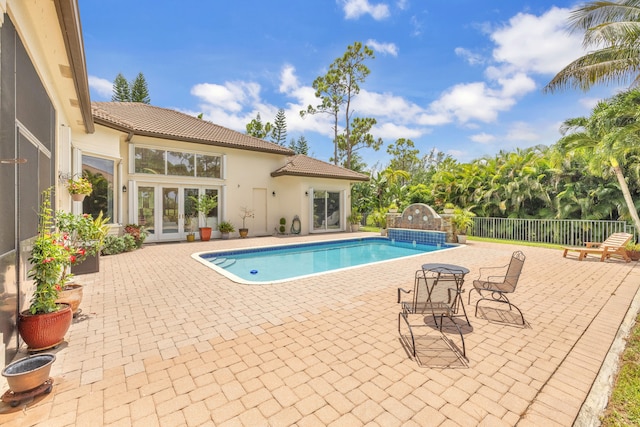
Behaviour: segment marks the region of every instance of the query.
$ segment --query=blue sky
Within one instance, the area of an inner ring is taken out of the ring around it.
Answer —
[[[559,137],[559,125],[567,118],[588,115],[597,100],[612,95],[618,88],[601,86],[586,93],[572,90],[548,95],[541,90],[560,69],[584,53],[581,35],[566,32],[567,15],[579,2],[555,0],[387,0],[259,1],[79,0],[92,101],[110,101],[114,77],[120,72],[130,81],[141,71],[147,80],[152,104],[196,115],[203,112],[206,120],[243,132],[246,126],[259,112],[263,121],[273,121],[279,107],[286,111],[288,139],[302,135],[310,142],[310,155],[327,161],[333,152],[331,124],[327,115],[300,117],[299,110],[319,103],[311,86],[314,79],[326,72],[330,64],[357,40],[373,48],[376,57],[366,64],[372,70],[355,101],[356,116],[377,118],[372,134],[383,139],[386,145],[377,152],[367,148],[358,152],[370,167],[383,168],[390,159],[385,147],[399,138],[410,138],[423,155],[436,148],[464,163],[483,156],[541,144],[552,145]]]

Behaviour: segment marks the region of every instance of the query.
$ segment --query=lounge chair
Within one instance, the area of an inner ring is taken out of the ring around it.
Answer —
[[[453,318],[455,314],[453,306],[456,300],[457,289],[447,287],[451,282],[442,281],[438,285],[439,275],[423,270],[419,270],[415,273],[413,290],[406,290],[398,287],[398,301],[401,305],[401,311],[398,317],[398,331],[404,346],[409,348],[413,357],[417,358],[416,335],[419,328],[423,330],[433,330],[432,326],[427,323],[428,319],[432,317],[436,326],[449,347],[458,354],[460,350],[443,332],[444,317],[448,318],[456,329],[461,339],[461,354],[466,360],[466,350],[463,335],[459,325]],[[411,299],[402,301],[402,293],[407,294],[413,294]],[[402,333],[405,326],[407,334]]]
[[[525,323],[522,311],[508,299],[507,294],[515,292],[522,270],[526,257],[520,250],[513,253],[509,264],[501,267],[486,267],[480,268],[480,274],[478,279],[473,281],[473,288],[477,291],[481,298],[476,303],[475,315],[477,316],[478,306],[481,301],[490,301],[507,304],[510,310],[514,308],[519,312],[523,326]],[[471,294],[469,291],[468,304],[470,304]]]
[[[600,260],[604,261],[614,255],[622,257],[626,262],[630,262],[631,260],[626,252],[625,245],[633,239],[633,235],[628,233],[614,233],[603,242],[585,242],[585,247],[564,247],[563,257],[566,257],[569,251],[575,251],[579,252],[578,259],[580,261],[587,257],[587,255],[592,254],[600,256]]]

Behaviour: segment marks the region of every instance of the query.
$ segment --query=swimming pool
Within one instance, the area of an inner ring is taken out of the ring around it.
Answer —
[[[204,252],[193,254],[192,257],[237,283],[252,284],[266,284],[283,282],[303,277],[405,257],[416,256],[429,252],[455,247],[455,245],[427,245],[410,242],[399,242],[379,237],[337,240],[309,243],[282,245],[248,249],[226,251]]]

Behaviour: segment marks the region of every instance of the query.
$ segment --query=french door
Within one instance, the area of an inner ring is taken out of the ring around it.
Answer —
[[[216,196],[220,193],[217,188],[176,185],[138,183],[137,188],[137,196],[134,201],[138,224],[143,225],[149,234],[146,240],[153,241],[183,240],[187,233],[197,231],[199,227],[211,227],[216,228],[218,223],[218,207],[213,209],[204,217],[200,217],[195,213],[193,197],[197,197],[201,194],[207,194]]]

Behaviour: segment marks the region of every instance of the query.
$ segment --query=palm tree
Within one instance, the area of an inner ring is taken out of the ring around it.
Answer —
[[[617,83],[633,79],[633,87],[640,83],[640,0],[598,1],[590,2],[572,12],[569,20],[571,31],[585,31],[583,46],[587,49],[593,46],[594,50],[579,58],[568,65],[556,75],[543,90],[551,92],[569,87],[576,88],[586,91],[592,86],[599,83]]]
[[[558,142],[559,148],[567,152],[580,151],[589,159],[588,168],[595,173],[601,172],[605,177],[609,172],[614,174],[622,191],[628,214],[640,234],[640,219],[623,172],[622,166],[626,157],[630,154],[637,154],[640,149],[640,89],[634,89],[617,95],[607,100],[599,102],[589,118],[582,117],[565,120],[561,130],[564,136]],[[602,164],[611,166],[603,170]]]

